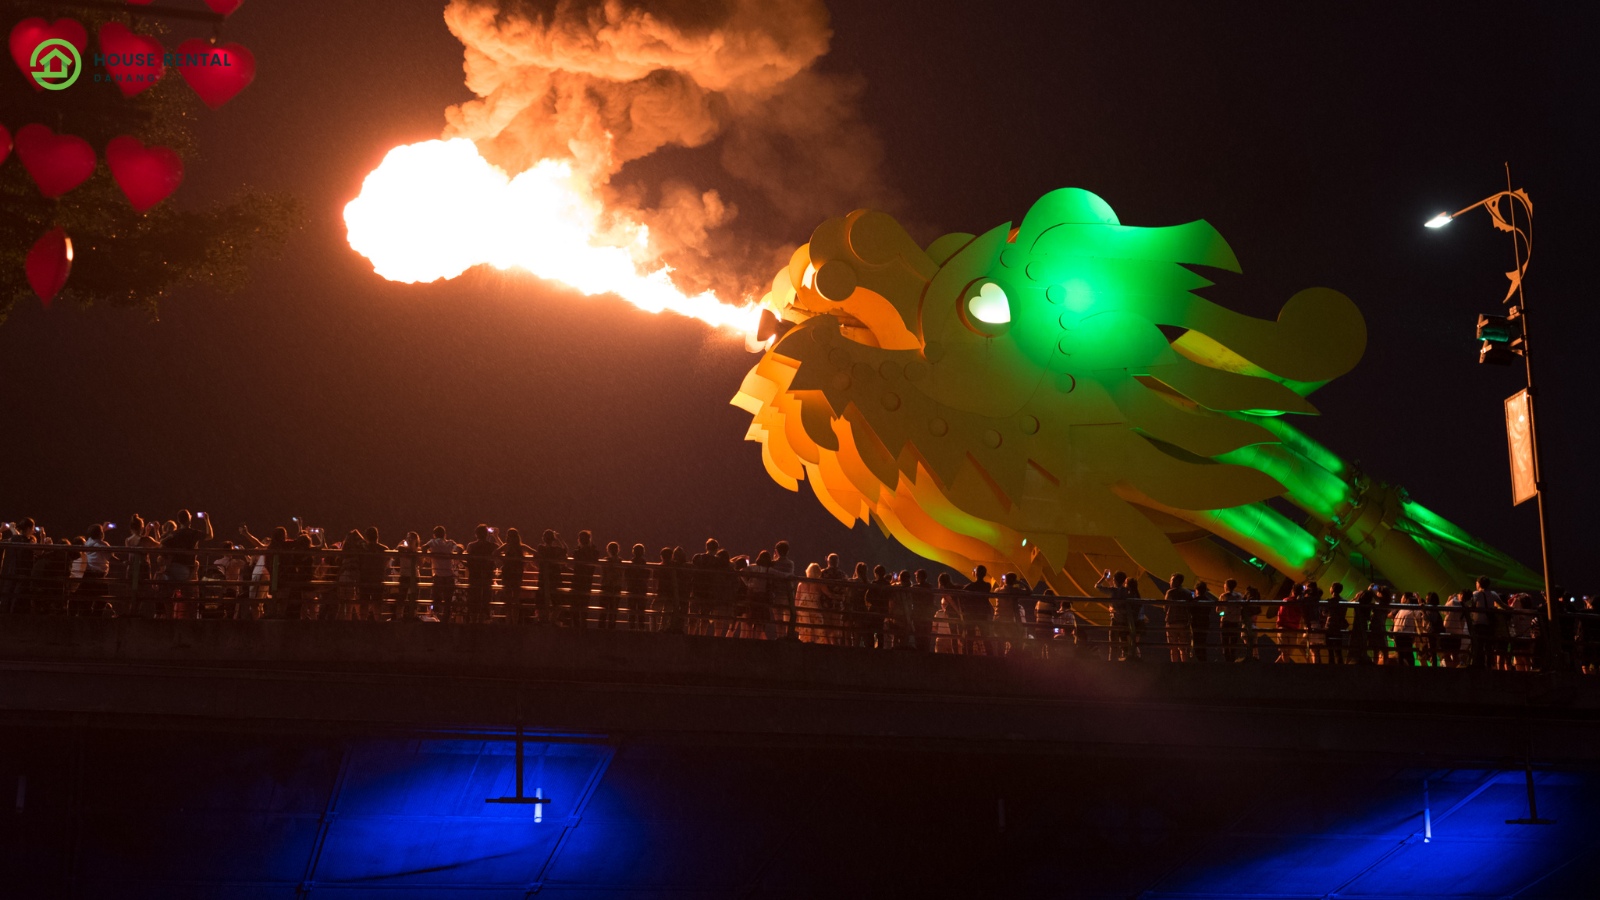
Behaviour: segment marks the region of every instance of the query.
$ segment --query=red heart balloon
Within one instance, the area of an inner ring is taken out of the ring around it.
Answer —
[[[124,96],[131,97],[153,86],[164,72],[163,47],[157,39],[132,32],[121,23],[111,22],[101,27],[98,36],[103,64]]]
[[[12,140],[9,131],[2,125],[0,125],[0,164],[2,164],[8,157],[12,147]]]
[[[10,32],[9,46],[12,57],[18,68],[37,92],[45,89],[32,76],[30,60],[34,50],[41,42],[50,39],[62,39],[71,44],[82,54],[87,52],[88,36],[84,26],[72,19],[63,18],[51,23],[42,18],[36,17],[22,20]]]
[[[178,47],[180,73],[206,105],[216,110],[253,81],[255,74],[255,62],[252,54],[244,47],[236,43],[215,47],[200,39],[190,39]]]
[[[15,140],[17,153],[24,167],[47,198],[56,198],[80,185],[93,174],[96,163],[95,153],[87,140],[71,135],[56,135],[48,127],[36,124],[29,124],[20,129]]]
[[[32,247],[26,257],[25,266],[26,276],[30,286],[46,308],[64,286],[69,277],[73,259],[73,250],[71,241],[62,228],[58,227],[45,234]]]
[[[138,139],[125,135],[114,139],[108,144],[105,156],[112,175],[136,211],[142,214],[172,194],[180,184],[183,176],[183,164],[177,153],[168,148],[159,146],[146,148]]]
[[[207,6],[215,12],[225,17],[229,15],[236,10],[242,5],[243,0],[205,0]]]

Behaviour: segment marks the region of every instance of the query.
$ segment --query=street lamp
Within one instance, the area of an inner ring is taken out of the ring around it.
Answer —
[[[1507,275],[1510,285],[1503,302],[1509,307],[1506,317],[1480,316],[1479,335],[1485,342],[1479,362],[1509,362],[1512,354],[1522,356],[1526,377],[1526,389],[1508,401],[1508,437],[1511,443],[1514,490],[1524,477],[1529,485],[1528,491],[1516,490],[1515,503],[1520,504],[1531,496],[1537,500],[1547,621],[1552,632],[1556,628],[1555,605],[1548,548],[1544,484],[1534,414],[1535,392],[1523,281],[1531,256],[1532,203],[1525,189],[1511,189],[1510,171],[1507,165],[1507,189],[1493,194],[1454,213],[1440,213],[1425,223],[1427,228],[1440,229],[1465,213],[1481,207],[1488,213],[1495,228],[1512,234],[1515,267]],[[1518,468],[1517,427],[1513,424],[1512,403],[1517,403],[1517,414],[1525,416],[1527,465],[1520,479]],[[1519,226],[1517,210],[1520,205],[1527,228]],[[1551,634],[1548,646],[1554,649],[1560,635]],[[1491,347],[1495,342],[1506,342],[1506,347]]]

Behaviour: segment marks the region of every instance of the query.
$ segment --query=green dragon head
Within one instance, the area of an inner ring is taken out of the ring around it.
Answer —
[[[1281,421],[1282,414],[1316,414],[1306,395],[1357,364],[1367,341],[1364,319],[1346,296],[1321,287],[1294,294],[1272,322],[1233,312],[1195,293],[1211,284],[1191,266],[1240,271],[1228,243],[1204,220],[1160,229],[1124,226],[1098,195],[1066,188],[1041,197],[1018,225],[1002,224],[981,235],[947,234],[923,249],[889,215],[864,210],[824,222],[795,253],[763,299],[773,340],[732,401],[754,416],[748,438],[761,442],[768,472],[791,490],[808,480],[820,500],[845,524],[867,519],[924,556],[962,568],[978,563],[1048,579],[1059,591],[1083,591],[1106,566],[1270,582],[1242,558],[1254,555],[1286,575],[1339,574],[1374,551],[1345,533],[1358,512],[1378,504],[1402,517],[1404,498],[1384,484],[1375,487]],[[1281,495],[1308,512],[1298,523],[1262,502]]]

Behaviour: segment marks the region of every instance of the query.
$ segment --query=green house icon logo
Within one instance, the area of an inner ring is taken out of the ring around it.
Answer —
[[[43,41],[35,47],[31,55],[29,67],[31,76],[40,87],[49,90],[63,90],[76,82],[82,70],[82,60],[78,49],[66,40],[55,38]]]

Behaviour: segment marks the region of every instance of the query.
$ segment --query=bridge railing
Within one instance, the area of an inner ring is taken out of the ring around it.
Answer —
[[[1072,655],[1116,660],[1362,662],[1534,669],[1545,664],[1545,641],[1556,640],[1566,665],[1592,671],[1600,660],[1600,615],[1585,611],[1568,612],[1551,628],[1540,609],[1287,601],[1169,602],[1161,598],[1060,597],[1021,591],[986,592],[805,577],[749,568],[737,572],[712,567],[608,560],[539,560],[530,544],[528,558],[459,554],[432,556],[422,549],[375,552],[268,546],[259,549],[120,547],[0,542],[0,612],[23,615],[123,616],[231,620],[263,619],[402,621],[599,628],[973,655]],[[1298,616],[1279,615],[1289,606]]]

